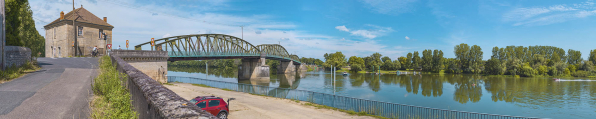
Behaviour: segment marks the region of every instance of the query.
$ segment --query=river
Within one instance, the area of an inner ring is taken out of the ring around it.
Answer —
[[[313,71],[295,75],[285,74],[272,74],[270,81],[261,81],[257,82],[243,81],[239,83],[306,90],[366,99],[388,102],[454,110],[496,114],[531,117],[552,118],[593,118],[596,114],[596,81],[555,81],[550,78],[525,78],[495,77],[463,74],[459,75],[445,74],[402,75],[390,74],[377,75],[371,74],[357,74],[353,73],[345,76],[340,73],[336,74],[335,90],[333,85],[332,74],[328,71]],[[168,67],[168,76],[196,77],[238,83],[236,71],[226,71],[215,68],[209,68],[208,76],[203,68]]]

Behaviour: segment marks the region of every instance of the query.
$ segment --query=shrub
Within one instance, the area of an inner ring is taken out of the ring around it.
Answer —
[[[591,75],[592,74],[588,71],[579,70],[570,74],[573,76],[576,77],[587,77]]]
[[[112,64],[109,56],[104,56],[99,59],[100,67],[100,73],[97,78],[94,79],[93,90],[95,97],[92,104],[93,110],[92,114],[92,118],[128,118],[126,119],[134,118],[138,118],[136,113],[133,109],[130,98],[130,93],[122,84],[121,78],[126,76],[120,73],[116,69]]]
[[[532,77],[536,75],[536,69],[535,71],[532,67],[525,65],[527,66],[524,66],[521,68],[520,75],[526,77]]]

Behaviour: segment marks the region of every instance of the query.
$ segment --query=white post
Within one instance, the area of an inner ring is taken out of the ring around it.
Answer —
[[[209,63],[205,62],[206,66],[206,80],[208,76],[208,64]]]

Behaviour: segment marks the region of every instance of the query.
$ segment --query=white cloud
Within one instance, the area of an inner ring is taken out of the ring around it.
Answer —
[[[362,2],[369,6],[370,8],[371,9],[377,12],[382,14],[386,14],[395,15],[408,12],[413,8],[411,4],[417,1],[418,0],[361,0],[361,2]]]
[[[173,36],[169,33],[166,33],[166,34],[161,37],[163,38],[169,37]]]
[[[502,21],[507,22],[513,22],[513,26],[522,26],[520,25],[529,26],[534,26],[545,25],[563,22],[570,20],[592,16],[596,11],[594,7],[594,3],[592,1],[589,1],[578,4],[568,5],[563,4],[559,5],[554,5],[546,7],[538,7],[516,8],[502,15]]]
[[[411,39],[407,36],[405,36],[406,41],[407,40],[409,40]]]
[[[364,25],[370,29],[363,30],[365,29],[355,30],[349,30],[344,26],[338,26],[335,28],[341,31],[349,32],[350,34],[356,36],[360,36],[369,39],[373,39],[379,36],[382,36],[394,31],[391,27],[384,27],[368,24]]]
[[[341,25],[343,26],[336,26],[335,28],[341,31],[344,31],[349,32],[349,29],[346,28],[345,25]]]
[[[184,35],[202,33],[200,34],[218,33],[241,37],[254,45],[265,44],[280,44],[286,48],[291,54],[295,52],[301,57],[312,57],[322,59],[323,54],[338,51],[342,51],[348,56],[367,56],[375,52],[378,52],[396,59],[404,50],[396,49],[380,42],[371,39],[384,35],[394,31],[389,27],[383,27],[372,25],[365,25],[366,28],[360,29],[353,31],[349,30],[343,26],[352,35],[368,38],[364,40],[354,40],[330,36],[323,34],[315,34],[299,30],[295,30],[298,26],[290,22],[282,21],[273,21],[271,16],[265,15],[239,16],[227,14],[205,12],[195,13],[191,13],[181,9],[154,4],[142,5],[134,8],[108,3],[110,1],[102,1],[93,2],[82,0],[83,7],[99,17],[108,17],[108,22],[115,27],[113,30],[113,45],[124,45],[126,40],[129,40],[131,45],[139,44],[150,41],[151,37],[162,37]],[[60,10],[68,13],[72,8],[72,4],[67,0],[60,0],[57,2],[41,0],[30,0],[34,18],[36,18],[36,26],[40,33],[44,36],[43,26],[59,17]],[[150,8],[155,9],[155,11],[163,11],[154,16],[153,11],[144,11]],[[185,18],[174,16],[171,13],[186,14]],[[237,25],[228,25],[230,24],[238,24],[245,25],[243,30]],[[74,6],[80,7],[78,3]],[[262,33],[257,35],[257,31]],[[112,6],[107,8],[103,6]]]

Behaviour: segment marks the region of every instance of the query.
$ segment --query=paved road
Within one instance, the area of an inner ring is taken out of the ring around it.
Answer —
[[[88,118],[90,113],[89,102],[92,95],[91,83],[93,78],[97,76],[98,63],[97,58],[39,58],[38,62],[42,69],[36,72],[28,74],[22,77],[0,85],[0,119],[20,119],[49,118],[53,119],[60,118]]]

